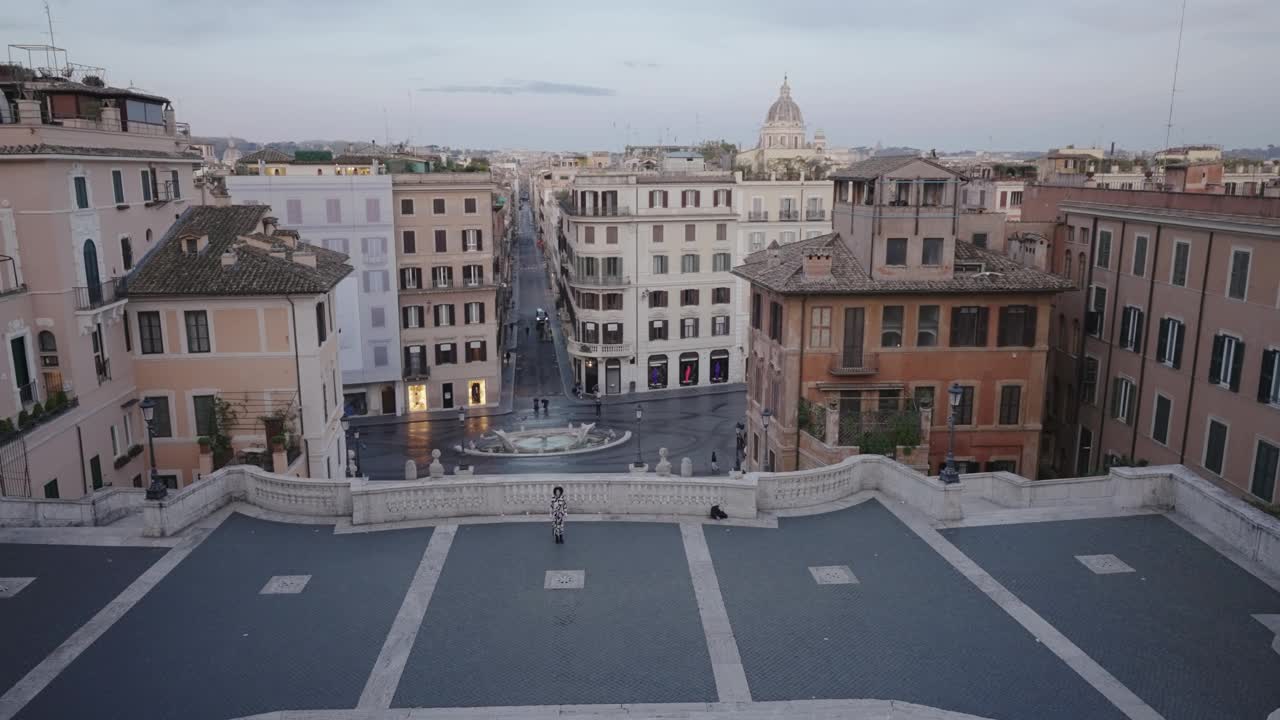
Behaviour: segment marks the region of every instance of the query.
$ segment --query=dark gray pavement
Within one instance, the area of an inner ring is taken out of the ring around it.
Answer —
[[[144,718],[222,719],[281,709],[354,708],[431,535],[430,529],[333,536],[332,527],[273,523],[232,515],[144,598],[80,656],[19,714],[19,718],[82,718],[134,720]],[[275,575],[312,575],[303,592],[295,595],[259,595],[259,591]]]
[[[571,517],[564,546],[551,543],[550,524],[460,525],[398,689],[393,707],[435,707],[654,702],[706,702],[716,700],[716,689],[679,529],[673,524],[607,523],[573,523]],[[585,570],[585,587],[573,590],[544,590],[547,570]]]
[[[0,578],[35,577],[33,581],[11,598],[0,599],[0,694],[7,690],[114,598],[166,552],[168,548],[92,547],[12,544],[0,544]]]
[[[862,698],[890,698],[994,718],[1120,718],[1120,712],[980,592],[877,501],[872,500],[845,510],[818,516],[780,519],[778,530],[705,526],[706,536],[754,700]],[[852,585],[818,585],[808,570],[809,566],[847,565],[860,582]]]
[[[1280,656],[1270,648],[1275,635],[1251,615],[1280,613],[1280,594],[1162,516],[1128,517],[942,530],[944,536],[1169,720],[1224,718],[1263,718],[1280,707]],[[1113,554],[1136,572],[1096,575],[1075,559],[1077,555]]]
[[[674,463],[686,455],[693,460],[698,474],[709,474],[710,454],[715,450],[722,474],[732,470],[736,424],[745,417],[744,385],[707,386],[699,394],[669,392],[607,396],[598,419],[593,401],[572,398],[568,356],[558,326],[552,340],[540,340],[532,330],[536,310],[541,307],[554,317],[556,305],[550,293],[543,256],[536,246],[528,206],[520,211],[521,227],[516,240],[515,305],[512,316],[517,324],[512,412],[470,416],[462,423],[455,413],[433,414],[431,418],[389,422],[386,417],[356,422],[361,432],[361,463],[363,471],[374,480],[403,480],[405,460],[414,459],[423,475],[432,449],[441,449],[443,463],[452,472],[453,465],[472,464],[478,473],[559,472],[622,472],[635,459],[638,441],[644,461],[653,466],[658,460],[658,447],[667,447]],[[636,431],[635,408],[638,401],[643,406],[644,418],[639,425],[639,438],[609,450],[563,458],[477,458],[453,450],[495,429],[516,430],[522,425],[530,428],[594,422],[619,432]],[[533,413],[533,398],[547,398],[549,414]]]

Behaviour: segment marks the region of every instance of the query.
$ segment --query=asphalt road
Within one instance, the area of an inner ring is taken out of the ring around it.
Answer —
[[[543,257],[536,244],[531,211],[526,204],[521,209],[515,250],[518,276],[513,317],[517,324],[514,411],[508,415],[468,418],[464,423],[453,418],[361,427],[361,468],[374,480],[403,479],[405,460],[414,459],[423,475],[432,449],[441,449],[442,461],[450,473],[456,464],[473,464],[477,473],[527,472],[623,472],[638,454],[652,467],[658,461],[658,447],[668,447],[669,457],[677,468],[681,457],[691,457],[696,474],[709,474],[712,451],[716,453],[721,474],[733,467],[735,427],[745,413],[745,397],[739,392],[660,399],[642,399],[643,421],[635,419],[636,402],[605,402],[597,419],[594,403],[574,400],[562,377],[554,341],[539,341],[534,320],[538,307],[555,314]],[[457,453],[454,448],[493,430],[561,426],[568,423],[597,422],[600,427],[635,433],[631,441],[600,452],[561,457],[479,458]],[[533,398],[548,399],[548,413],[533,414]]]

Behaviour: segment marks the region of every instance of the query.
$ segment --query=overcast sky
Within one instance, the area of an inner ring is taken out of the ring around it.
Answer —
[[[1042,149],[1052,146],[1116,143],[1131,150],[1163,146],[1181,0],[987,0],[963,3],[950,0],[666,2],[384,2],[380,0],[52,0],[56,41],[78,63],[106,66],[111,85],[134,85],[169,97],[197,135],[235,135],[259,141],[324,138],[402,140],[458,146],[557,149],[619,149],[623,144],[722,138],[750,147],[786,72],[811,133],[821,126],[834,146],[885,144],[945,149]],[[1276,63],[1280,0],[1188,0],[1172,141],[1213,142],[1236,148],[1280,142],[1280,71]],[[11,43],[48,42],[43,11],[39,0],[8,0],[0,16],[0,33]]]

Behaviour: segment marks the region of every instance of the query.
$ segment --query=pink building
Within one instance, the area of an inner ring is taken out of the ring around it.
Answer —
[[[1194,193],[1095,190],[1043,187],[1031,189],[1039,215],[1059,218],[1052,254],[1054,271],[1070,279],[1077,289],[1062,296],[1055,310],[1047,423],[1050,461],[1058,475],[1085,475],[1119,462],[1182,463],[1236,493],[1275,503],[1280,453],[1280,200],[1213,196]]]
[[[72,73],[53,78],[34,69],[10,66],[0,78],[4,112],[0,113],[0,322],[5,336],[0,363],[0,483],[4,494],[75,498],[103,485],[139,485],[146,473],[141,450],[146,435],[137,405],[136,380],[128,355],[124,322],[126,300],[118,293],[119,281],[152,246],[190,202],[192,171],[201,158],[188,150],[188,128],[178,122],[166,98],[105,85],[101,77]]]

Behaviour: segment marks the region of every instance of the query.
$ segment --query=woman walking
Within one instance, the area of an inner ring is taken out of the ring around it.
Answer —
[[[550,511],[552,523],[553,536],[555,544],[564,544],[564,539],[563,535],[564,529],[564,525],[567,513],[567,503],[564,497],[564,489],[557,485],[553,490],[553,497],[550,503]]]

